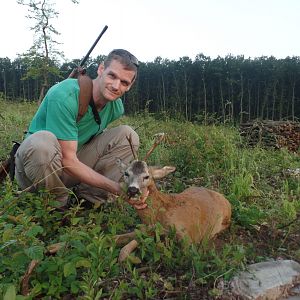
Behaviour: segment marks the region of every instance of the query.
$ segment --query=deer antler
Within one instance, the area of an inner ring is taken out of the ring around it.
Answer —
[[[165,133],[158,133],[154,135],[155,139],[154,143],[150,149],[147,153],[144,158],[144,161],[146,161],[154,150],[165,138]]]
[[[130,136],[126,136],[127,139],[129,143],[133,156],[135,160],[138,160],[138,158],[137,154],[134,149],[132,141],[132,137],[130,133]]]

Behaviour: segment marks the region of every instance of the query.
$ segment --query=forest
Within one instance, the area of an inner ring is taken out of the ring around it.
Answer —
[[[246,58],[242,56],[231,56],[212,58],[201,53],[194,58],[182,57],[178,60],[174,60],[158,57],[152,62],[140,62],[138,79],[132,90],[123,97],[127,115],[133,115],[141,111],[145,111],[158,115],[165,115],[188,121],[198,121],[206,124],[213,123],[241,123],[256,119],[281,120],[299,121],[300,115],[300,57],[287,57],[283,59],[278,59],[272,56],[268,57]],[[5,100],[20,101],[37,101],[41,95],[41,90],[45,93],[47,89],[57,82],[67,78],[71,71],[81,60],[76,59],[63,63],[49,59],[47,70],[47,80],[44,80],[43,63],[43,57],[37,55],[33,56],[23,55],[14,60],[7,58],[0,58],[0,94]],[[100,55],[95,58],[90,58],[86,64],[87,72],[91,77],[95,77],[98,64],[104,59],[105,55]]]
[[[143,230],[137,213],[121,196],[114,202],[97,206],[79,198],[70,190],[71,206],[64,213],[55,209],[55,199],[46,191],[42,190],[37,193],[29,193],[7,178],[0,186],[0,299],[229,299],[233,299],[232,281],[235,276],[253,264],[272,260],[276,261],[289,260],[300,261],[299,239],[300,191],[299,178],[300,56],[281,58],[263,56],[250,58],[242,55],[211,58],[198,49],[196,58],[182,57],[177,60],[159,57],[150,62],[140,62],[137,80],[130,91],[123,96],[126,115],[113,125],[128,124],[137,130],[140,140],[139,157],[143,157],[153,145],[153,137],[163,130],[167,138],[149,157],[149,165],[176,166],[176,172],[156,184],[165,193],[180,193],[190,186],[204,187],[219,192],[228,199],[232,207],[231,226],[213,241],[204,240],[200,243],[189,245],[176,239],[173,228],[167,234],[159,222],[148,232]],[[21,141],[23,133],[48,89],[56,83],[67,78],[73,69],[80,64],[81,58],[72,59],[64,57],[64,53],[57,48],[59,32],[53,24],[59,13],[51,0],[17,0],[18,4],[28,7],[28,18],[34,21],[31,28],[34,38],[32,48],[13,59],[0,57],[0,159],[6,159],[13,141]],[[139,246],[125,262],[118,262],[120,249],[115,236],[135,229]],[[93,54],[84,66],[92,78],[96,77],[98,66],[106,56]],[[243,135],[249,127],[251,134]],[[279,123],[277,132],[273,123]]]

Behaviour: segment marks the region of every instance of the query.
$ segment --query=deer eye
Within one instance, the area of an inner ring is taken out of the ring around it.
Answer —
[[[128,172],[125,172],[124,175],[125,177],[129,177],[129,176]]]
[[[148,180],[149,178],[149,176],[146,176],[142,179],[144,180]]]

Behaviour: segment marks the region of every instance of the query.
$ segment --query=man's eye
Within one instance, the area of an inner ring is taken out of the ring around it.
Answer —
[[[146,176],[142,179],[144,180],[148,180],[149,178],[149,176]]]

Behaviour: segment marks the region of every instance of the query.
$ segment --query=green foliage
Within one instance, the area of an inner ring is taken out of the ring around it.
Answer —
[[[191,123],[184,123],[166,118],[158,120],[146,114],[131,118],[125,117],[114,124],[125,123],[137,128],[141,141],[140,155],[141,159],[152,145],[154,134],[163,131],[167,134],[167,140],[155,149],[149,159],[149,164],[176,166],[177,172],[158,184],[161,189],[170,192],[179,192],[191,185],[205,186],[223,193],[231,202],[233,209],[232,226],[220,238],[221,245],[205,241],[199,245],[190,245],[183,241],[176,240],[174,228],[163,236],[161,224],[157,224],[151,231],[145,232],[139,225],[140,221],[134,209],[119,199],[114,203],[97,208],[85,209],[82,203],[73,204],[69,211],[63,214],[53,209],[53,200],[49,194],[42,191],[37,194],[19,193],[15,184],[8,181],[0,185],[0,299],[61,299],[65,297],[76,299],[162,299],[172,295],[178,298],[192,298],[191,286],[213,299],[223,293],[215,287],[219,280],[228,280],[248,263],[277,255],[298,259],[298,245],[293,243],[293,238],[298,232],[299,224],[297,220],[300,210],[299,198],[300,192],[299,178],[287,175],[284,170],[299,167],[299,156],[284,151],[276,151],[257,148],[249,150],[242,145],[237,130],[233,127],[196,125]],[[3,111],[0,121],[6,129],[1,132],[1,154],[4,158],[11,140],[20,138],[21,134],[15,130],[15,123],[23,130],[35,107],[27,103],[11,104],[0,100]],[[136,229],[138,247],[123,264],[118,262],[119,249],[114,240],[114,235]],[[39,262],[29,278],[29,297],[21,296],[21,281],[32,259]],[[55,254],[49,254],[49,246],[60,243],[61,247]]]
[[[23,137],[24,133],[33,114],[37,108],[37,105],[29,102],[18,102],[11,104],[5,101],[0,97],[0,152],[0,160],[2,161],[7,155],[11,149],[13,144],[12,141],[21,141]]]

